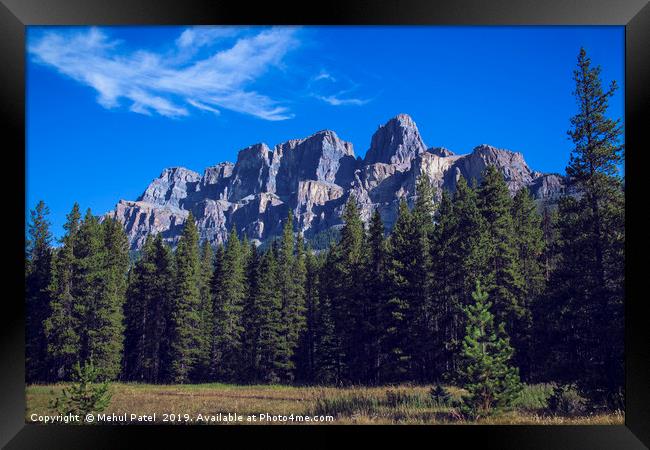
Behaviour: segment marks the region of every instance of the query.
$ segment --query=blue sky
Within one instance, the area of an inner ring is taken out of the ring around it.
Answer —
[[[29,210],[42,198],[50,208],[53,233],[58,237],[74,201],[100,215],[113,208],[119,199],[135,199],[165,167],[184,166],[199,172],[221,161],[236,161],[237,150],[261,141],[270,146],[324,129],[334,129],[340,137],[353,143],[356,155],[364,156],[376,128],[400,112],[413,116],[427,146],[444,146],[457,153],[466,153],[481,142],[522,152],[531,168],[547,172],[563,172],[572,146],[566,135],[570,116],[576,112],[572,75],[580,45],[585,47],[594,64],[601,65],[604,83],[615,79],[621,88],[610,103],[610,116],[624,116],[624,27],[400,27],[380,26],[346,27],[27,27],[27,100],[26,205]]]

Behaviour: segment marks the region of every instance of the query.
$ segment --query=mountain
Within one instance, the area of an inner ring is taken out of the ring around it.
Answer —
[[[482,144],[474,148],[471,153],[458,155],[443,147],[427,148],[413,119],[405,114],[400,114],[376,130],[364,159],[355,156],[352,144],[341,139],[332,130],[323,130],[303,139],[291,140],[275,146],[272,151],[264,142],[239,150],[236,163],[225,162],[206,168],[202,174],[180,167],[166,168],[145,190],[136,201],[122,200],[105,217],[116,217],[125,227],[132,249],[137,250],[142,246],[147,235],[160,233],[170,244],[175,245],[190,211],[196,219],[201,239],[216,244],[223,243],[231,227],[235,226],[239,233],[260,242],[280,234],[289,209],[293,211],[299,229],[308,238],[342,224],[340,217],[345,203],[350,195],[354,196],[359,206],[363,220],[368,222],[374,209],[378,207],[387,228],[391,228],[396,218],[397,207],[402,197],[412,204],[416,180],[419,174],[426,174],[437,188],[438,197],[443,188],[453,192],[460,176],[480,182],[482,171],[489,165],[494,165],[502,172],[512,194],[522,187],[528,187],[538,201],[555,200],[564,189],[563,177],[557,174],[547,174],[530,170],[522,154]]]

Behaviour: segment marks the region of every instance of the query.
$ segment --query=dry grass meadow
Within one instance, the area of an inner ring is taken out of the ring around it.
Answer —
[[[215,424],[232,423],[221,419],[229,413],[242,415],[242,424],[300,424],[315,423],[311,418],[316,416],[319,424],[463,424],[468,423],[458,419],[452,408],[437,404],[430,395],[431,386],[413,386],[409,385],[374,387],[307,387],[272,385],[254,385],[250,386],[219,384],[181,385],[157,385],[113,383],[111,404],[103,413],[118,416],[126,414],[130,418],[125,421],[118,417],[118,422],[131,423],[130,415],[149,416],[156,414],[155,422],[184,424],[209,423]],[[561,416],[546,414],[546,400],[553,389],[548,385],[527,385],[517,402],[515,410],[472,423],[482,424],[599,425],[617,425],[625,423],[623,412],[599,415]],[[50,401],[65,385],[31,385],[26,388],[26,422],[30,424],[32,415],[55,415],[56,411],[50,406]],[[454,387],[445,387],[452,398],[458,398],[463,391]],[[258,418],[255,422],[247,421],[249,416]],[[295,416],[309,416],[310,419],[300,419]],[[331,420],[321,420],[329,415]]]

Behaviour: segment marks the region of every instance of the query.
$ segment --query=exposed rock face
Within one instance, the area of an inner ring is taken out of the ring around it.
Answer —
[[[189,193],[194,192],[198,183],[202,177],[197,173],[182,167],[167,168],[162,172],[158,179],[154,180],[140,197],[137,201],[158,205],[180,207],[182,203]]]
[[[308,138],[300,140],[293,140],[275,146],[273,162],[277,169],[275,176],[275,182],[271,183],[269,191],[275,192],[279,195],[291,195],[295,193],[300,182],[304,180],[313,180],[328,183],[336,183],[341,186],[348,186],[351,181],[355,162],[354,152],[351,143],[343,141],[332,131],[327,130],[316,133]]]
[[[410,166],[411,161],[426,150],[416,125],[410,116],[404,114],[400,114],[379,128],[372,137],[370,148],[367,152],[364,160],[366,164],[383,163],[396,164],[400,166]]]
[[[140,201],[132,201],[120,200],[115,210],[108,213],[107,215],[115,217],[123,223],[132,249],[138,249],[142,247],[148,234],[162,233],[164,239],[173,245],[175,245],[182,231],[182,228],[188,216],[189,212],[172,206],[162,206]]]
[[[363,221],[368,221],[376,207],[380,212],[387,228],[391,228],[396,218],[399,201],[403,198],[412,204],[417,179],[420,174],[428,175],[440,195],[443,189],[454,191],[459,177],[481,181],[481,174],[488,165],[494,165],[502,172],[512,194],[526,185],[537,200],[555,200],[563,190],[563,177],[532,171],[525,162],[522,154],[485,145],[477,146],[470,154],[458,155],[443,147],[426,148],[414,121],[408,115],[400,114],[379,128],[372,138],[370,147],[364,160],[355,157],[351,143],[342,140],[331,130],[320,131],[307,138],[293,140],[277,145],[272,151],[265,143],[256,144],[241,150],[235,164],[226,162],[207,168],[202,175],[181,167],[165,169],[158,178],[152,181],[137,201],[120,200],[115,209],[106,214],[115,217],[124,224],[132,249],[140,249],[147,235],[160,233],[170,244],[175,245],[190,211],[195,216],[201,239],[216,244],[224,242],[231,227],[235,226],[239,233],[259,242],[280,234],[289,210],[293,211],[297,227],[308,238],[331,227],[341,225],[341,215],[348,196],[355,196]]]
[[[533,172],[527,165],[521,153],[499,149],[485,144],[483,144],[474,148],[470,154],[457,160],[447,176],[447,181],[450,188],[455,189],[455,184],[460,174],[467,180],[470,181],[475,178],[479,185],[482,179],[481,175],[487,166],[493,165],[502,172],[510,190],[513,193],[523,186],[531,184],[534,178]]]
[[[427,149],[427,152],[431,153],[437,156],[444,157],[453,156],[454,154],[452,151],[446,148],[442,147],[435,147]]]
[[[202,177],[196,193],[203,198],[225,200],[228,196],[229,181],[233,172],[234,164],[227,162],[206,168]]]
[[[267,191],[267,182],[269,178],[270,163],[269,158],[271,152],[266,144],[261,143],[251,146],[239,151],[236,165],[234,167],[230,183],[228,184],[229,190],[227,197],[229,201],[236,202],[248,196]]]
[[[563,177],[557,174],[540,174],[534,178],[528,187],[537,199],[544,199],[552,201],[557,200],[561,194],[565,191]]]

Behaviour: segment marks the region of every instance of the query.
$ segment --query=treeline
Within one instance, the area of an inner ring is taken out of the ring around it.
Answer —
[[[129,265],[127,238],[120,224],[109,218],[100,223],[89,211],[82,221],[77,204],[68,216],[62,246],[53,249],[43,202],[32,213],[27,251],[27,381],[67,380],[75,363],[91,359],[107,379],[162,383],[196,382],[362,384],[441,381],[462,384],[467,382],[467,357],[474,354],[488,373],[491,365],[511,381],[518,377],[528,382],[551,381],[575,386],[596,405],[620,408],[623,395],[624,195],[617,167],[622,161],[619,123],[604,116],[615,85],[603,93],[598,74],[582,50],[575,75],[580,112],[572,119],[571,137],[575,145],[567,170],[570,194],[560,199],[557,209],[544,208],[541,215],[526,188],[511,196],[504,179],[494,167],[486,167],[480,186],[459,178],[455,193],[441,192],[439,202],[427,176],[419,178],[412,209],[402,200],[394,227],[387,235],[378,211],[365,228],[353,197],[345,205],[339,239],[322,252],[314,253],[294,230],[290,213],[282,236],[262,251],[232,230],[225,246],[200,245],[196,226],[190,214],[175,251],[166,246],[160,235],[148,238],[137,261]],[[484,336],[484,324],[493,322],[500,338]],[[484,347],[481,341],[503,353],[485,358]]]

